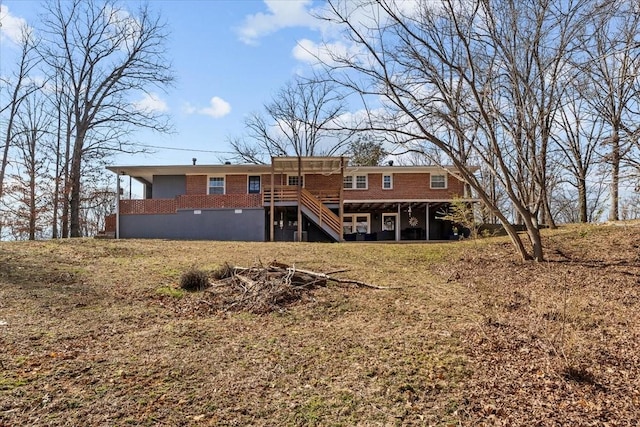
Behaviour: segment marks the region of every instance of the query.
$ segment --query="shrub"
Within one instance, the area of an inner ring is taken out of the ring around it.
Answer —
[[[180,279],[180,287],[185,290],[190,292],[203,290],[209,285],[209,281],[208,274],[204,272],[193,267],[184,273],[183,273]]]

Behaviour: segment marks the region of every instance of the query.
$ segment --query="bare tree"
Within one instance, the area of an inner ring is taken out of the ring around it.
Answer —
[[[572,218],[579,222],[588,222],[593,216],[593,206],[590,207],[588,202],[590,191],[589,179],[595,176],[594,169],[603,160],[598,151],[605,131],[604,124],[601,116],[596,114],[590,107],[589,103],[582,97],[584,79],[577,75],[568,86],[563,107],[558,111],[557,120],[558,124],[554,129],[552,137],[554,142],[554,146],[558,153],[556,157],[556,164],[562,168],[567,177],[563,180],[577,191],[576,197],[562,196],[563,204],[568,204],[567,208],[575,212],[576,204],[571,204],[570,200],[577,200],[577,216],[565,214],[565,218]],[[594,188],[598,201],[600,197],[600,188]]]
[[[166,120],[158,111],[140,108],[131,100],[135,96],[140,96],[155,87],[163,89],[174,81],[169,62],[165,57],[165,43],[167,35],[164,24],[143,5],[135,16],[118,6],[115,1],[81,0],[66,1],[57,0],[45,4],[46,12],[43,23],[44,42],[40,46],[41,55],[53,74],[59,74],[71,104],[72,132],[69,175],[70,237],[81,236],[80,218],[82,171],[82,163],[91,156],[103,157],[117,151],[124,152],[136,151],[135,145],[127,139],[133,129],[143,127],[161,131],[169,130]]]
[[[586,15],[592,12],[591,1],[552,2],[543,0],[525,0],[419,1],[414,9],[409,9],[403,4],[382,0],[353,3],[330,0],[327,19],[343,27],[349,40],[359,47],[361,53],[342,56],[334,52],[329,66],[335,79],[364,98],[384,99],[385,116],[370,122],[372,128],[402,136],[406,144],[426,141],[445,155],[488,208],[502,223],[522,259],[543,260],[543,249],[538,221],[541,210],[549,211],[546,191],[548,146],[553,120],[562,96],[563,84],[562,78],[573,41],[583,30]],[[471,158],[480,160],[493,177],[500,191],[506,194],[517,215],[525,224],[531,252],[518,234],[509,217],[495,202],[468,162]]]
[[[607,13],[595,14],[589,23],[593,33],[582,42],[582,57],[578,67],[588,82],[583,91],[583,98],[604,121],[605,129],[608,134],[601,142],[608,150],[605,159],[611,169],[609,220],[619,220],[619,191],[622,167],[633,151],[640,132],[638,121],[640,114],[637,108],[640,85],[640,45],[638,41],[640,34],[640,7],[637,2],[617,0],[606,4]]]
[[[50,130],[51,119],[46,108],[46,100],[41,92],[34,92],[24,100],[18,118],[15,146],[16,152],[13,171],[11,175],[11,183],[7,189],[14,209],[14,229],[24,232],[28,240],[34,240],[43,236],[51,210],[51,191],[48,170],[49,162],[43,139],[47,137]]]
[[[105,227],[105,218],[114,212],[115,202],[117,198],[116,193],[113,189],[115,187],[112,174],[105,175],[105,168],[97,168],[89,173],[85,173],[85,184],[83,187],[81,226],[83,230],[83,234],[87,236],[94,236]]]
[[[344,96],[336,90],[335,86],[322,79],[309,79],[296,78],[288,83],[276,93],[271,101],[264,105],[265,113],[253,113],[247,118],[245,123],[248,130],[247,138],[236,138],[229,141],[239,160],[251,163],[265,163],[272,156],[294,155],[298,156],[333,155],[342,151],[354,131],[345,131],[345,127],[341,123],[341,117],[344,112]]]
[[[15,124],[20,106],[24,100],[34,92],[40,89],[41,85],[35,84],[30,75],[38,64],[38,58],[34,54],[36,44],[34,40],[32,30],[26,26],[21,29],[21,52],[19,57],[17,70],[12,77],[6,78],[0,75],[1,88],[8,92],[8,103],[5,105],[0,105],[0,115],[5,114],[7,115],[6,123],[3,137],[2,158],[0,165],[0,199],[3,194],[5,176],[7,168],[10,148],[15,139]]]

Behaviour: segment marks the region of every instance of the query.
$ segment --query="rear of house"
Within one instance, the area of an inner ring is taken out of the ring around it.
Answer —
[[[417,241],[450,239],[453,225],[438,218],[438,213],[447,208],[454,199],[467,197],[464,183],[456,177],[455,169],[432,166],[349,166],[347,157],[273,157],[270,165],[231,165],[113,166],[107,168],[120,176],[129,176],[143,184],[143,199],[120,199],[116,214],[107,221],[107,231],[120,238],[154,238],[253,241]]]

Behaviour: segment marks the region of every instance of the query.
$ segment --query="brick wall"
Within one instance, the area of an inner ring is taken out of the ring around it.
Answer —
[[[183,195],[179,196],[174,199],[151,199],[129,200],[121,200],[120,205],[120,210],[121,214],[157,214],[176,213],[178,209],[204,209],[227,208],[249,208],[262,206],[262,196],[259,194],[239,194],[211,195],[199,194],[197,195]],[[114,219],[114,230],[115,228],[115,217]]]
[[[115,232],[116,230],[116,215],[114,214],[110,214],[112,215],[107,215],[105,218],[105,224],[104,231],[107,232]]]
[[[247,175],[227,175],[225,178],[226,194],[247,194],[248,190],[248,180]]]
[[[120,214],[146,214],[169,213],[175,213],[177,208],[177,203],[176,199],[138,199],[134,200],[120,200]]]
[[[279,185],[287,185],[287,182],[286,175],[277,173],[278,174],[274,174],[274,185],[278,186]],[[263,187],[269,187],[271,183],[271,174],[262,174],[262,178],[261,183]]]
[[[207,188],[208,184],[207,179],[207,175],[186,175],[186,195],[199,194],[208,194]]]
[[[389,200],[408,199],[447,199],[457,196],[463,196],[463,182],[458,180],[451,175],[448,175],[447,189],[430,189],[430,177],[429,173],[418,173],[410,174],[406,173],[398,174],[392,174],[392,189],[382,189],[382,173],[368,174],[368,190],[344,190],[344,198],[347,200],[376,200],[385,199]]]
[[[261,194],[248,194],[243,194],[208,195],[187,195],[178,197],[178,209],[187,209],[191,208],[196,209],[219,208],[239,208],[262,207],[262,198]]]
[[[305,188],[312,193],[318,191],[322,192],[326,191],[333,192],[339,192],[342,185],[341,175],[337,174],[326,176],[319,174],[309,174],[305,176]]]

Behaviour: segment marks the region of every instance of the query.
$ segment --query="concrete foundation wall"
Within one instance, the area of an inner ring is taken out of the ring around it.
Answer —
[[[120,215],[120,238],[155,238],[201,240],[259,241],[265,241],[265,209],[259,209],[201,209],[199,214],[195,214],[196,210],[180,210],[175,214]]]

